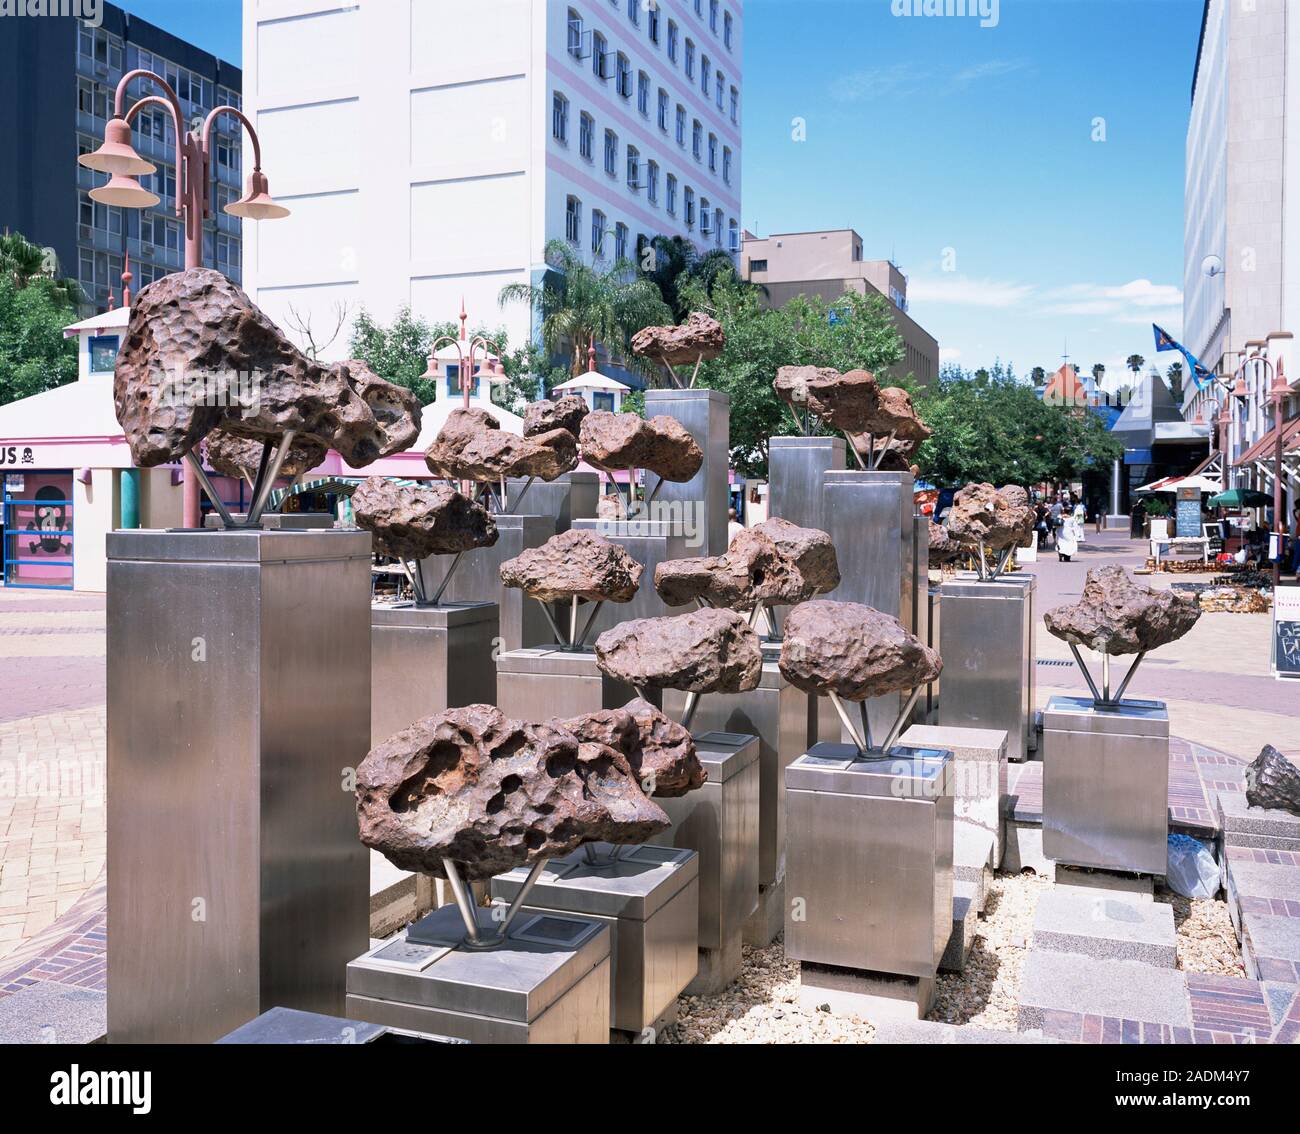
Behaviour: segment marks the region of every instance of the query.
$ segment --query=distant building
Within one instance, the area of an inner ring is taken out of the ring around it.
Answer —
[[[76,157],[101,145],[106,119],[112,116],[115,89],[124,72],[142,67],[164,76],[177,94],[188,123],[200,122],[217,104],[240,106],[242,77],[240,69],[105,1],[100,27],[87,27],[74,17],[8,17],[0,38],[0,102],[5,120],[0,135],[0,227],[18,231],[35,244],[55,250],[58,274],[77,279],[94,310],[106,308],[109,291],[117,287],[128,252],[137,289],[183,266],[184,236],[175,209],[178,174],[174,167],[175,139],[169,114],[150,106],[133,119],[133,144],[141,156],[157,165],[156,173],[138,180],[162,199],[155,208],[140,210],[106,206],[90,200],[88,192],[108,177],[77,165]],[[238,282],[242,276],[241,220],[221,210],[242,195],[242,144],[228,115],[214,126],[212,175],[216,183],[213,214],[204,224],[204,261]],[[128,93],[128,103],[161,91],[139,79]]]
[[[890,371],[899,377],[911,372],[921,383],[931,382],[938,376],[939,350],[937,340],[909,316],[907,298],[907,277],[889,260],[863,260],[863,238],[853,229],[774,234],[764,239],[744,231],[741,250],[741,277],[765,287],[768,303],[776,308],[798,295],[815,295],[832,302],[849,290],[861,295],[879,294],[889,302],[894,322],[903,340],[905,353],[902,361]]]

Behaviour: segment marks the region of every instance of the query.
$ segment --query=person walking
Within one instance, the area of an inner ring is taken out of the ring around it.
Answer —
[[[1078,522],[1074,515],[1071,511],[1063,521],[1056,542],[1056,548],[1059,562],[1070,562],[1078,550],[1079,534]]]

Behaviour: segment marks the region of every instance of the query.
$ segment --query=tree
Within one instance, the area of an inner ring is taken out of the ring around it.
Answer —
[[[693,243],[679,235],[657,235],[648,244],[654,255],[649,257],[643,256],[639,267],[644,277],[654,282],[667,306],[672,311],[674,323],[684,321],[691,309],[681,291],[692,282],[703,283],[705,295],[710,295],[718,279],[739,280],[732,255],[721,248],[712,249],[701,256]]]
[[[1140,354],[1131,354],[1126,360],[1126,365],[1133,373],[1135,377],[1138,375],[1145,360]]]
[[[1183,364],[1176,361],[1169,366],[1166,372],[1166,376],[1171,393],[1176,404],[1181,405],[1183,398]]]
[[[39,277],[30,278],[22,288],[15,281],[10,270],[0,274],[0,404],[11,402],[74,381],[77,376],[77,340],[64,338],[63,328],[77,319],[77,310],[56,281]]]
[[[1046,383],[1046,374],[1045,369],[1041,366],[1034,366],[1031,371],[1031,381],[1035,387],[1043,387]]]
[[[617,260],[608,268],[586,265],[578,251],[564,241],[552,240],[546,246],[546,258],[550,267],[540,285],[519,282],[506,285],[499,294],[499,303],[527,302],[539,315],[542,347],[552,357],[570,351],[572,375],[586,368],[588,345],[600,343],[613,352],[626,354],[633,333],[647,326],[672,322],[672,314],[654,281],[636,274],[636,267],[628,260]]]
[[[50,284],[54,294],[63,296],[75,307],[85,301],[84,293],[76,281],[57,277],[54,263],[43,248],[27,240],[22,234],[5,231],[0,237],[0,275],[10,278],[19,290],[27,287],[33,280],[40,279]]]
[[[1091,369],[1092,377],[1099,388],[1102,385],[1105,373],[1105,365],[1102,363],[1095,363]]]

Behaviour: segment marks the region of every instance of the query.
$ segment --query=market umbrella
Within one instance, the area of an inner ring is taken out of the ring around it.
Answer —
[[[1268,506],[1273,503],[1272,497],[1262,492],[1252,489],[1234,488],[1212,497],[1208,502],[1208,506],[1212,508],[1250,508]]]

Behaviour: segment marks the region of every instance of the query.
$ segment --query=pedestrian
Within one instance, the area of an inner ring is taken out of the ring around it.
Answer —
[[[729,509],[728,526],[728,545],[735,536],[744,530],[744,525],[739,522],[736,509],[734,507]]]
[[[1078,522],[1071,512],[1063,522],[1058,535],[1056,545],[1059,562],[1071,562],[1072,556],[1077,553],[1079,532]]]
[[[1048,509],[1044,502],[1039,501],[1035,509],[1035,529],[1038,534],[1040,546],[1046,549],[1051,532]]]

